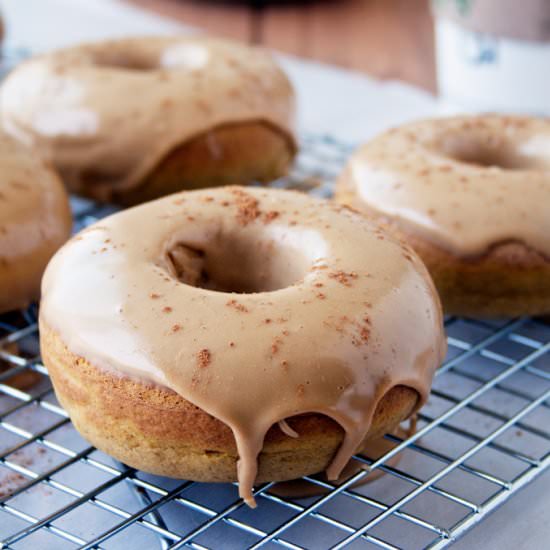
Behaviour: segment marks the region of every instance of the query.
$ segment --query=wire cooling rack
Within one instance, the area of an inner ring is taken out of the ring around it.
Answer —
[[[85,549],[268,548],[440,548],[450,543],[550,465],[550,325],[541,320],[481,321],[453,317],[446,320],[449,349],[446,361],[437,374],[429,401],[419,414],[417,433],[405,440],[387,435],[394,448],[381,458],[357,457],[364,468],[338,487],[319,476],[304,479],[318,494],[303,498],[282,497],[272,484],[261,485],[256,491],[258,508],[251,511],[239,499],[235,484],[207,484],[156,477],[128,468],[90,446],[80,437],[56,400],[39,354],[35,307],[28,310],[0,317],[0,358],[4,371],[0,373],[0,539],[5,549]],[[305,136],[298,162],[290,177],[273,184],[277,187],[293,187],[320,196],[330,196],[332,182],[351,149],[328,138]],[[115,209],[75,199],[73,203],[76,228],[85,226]],[[372,482],[356,485],[375,470],[384,473]],[[17,375],[20,389],[8,384]]]

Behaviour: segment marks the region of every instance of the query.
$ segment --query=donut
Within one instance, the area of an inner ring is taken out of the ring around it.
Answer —
[[[354,452],[369,438],[379,437],[416,411],[426,400],[435,368],[441,363],[445,347],[440,304],[429,275],[413,251],[349,209],[288,190],[226,187],[180,193],[120,212],[89,227],[64,246],[51,261],[44,277],[40,324],[41,351],[59,399],[82,435],[96,446],[133,467],[161,475],[203,481],[240,481],[240,495],[253,506],[252,485],[259,482],[292,479],[326,469],[335,480]]]
[[[0,112],[4,129],[21,141],[36,148],[54,163],[70,191],[101,201],[134,204],[182,190],[230,184],[271,181],[285,174],[296,152],[296,141],[293,133],[295,102],[293,90],[286,76],[269,55],[260,49],[218,39],[191,37],[145,37],[113,40],[76,46],[37,57],[23,63],[10,74],[0,89]]]
[[[426,264],[438,290],[446,313],[477,317],[536,315],[550,313],[550,120],[516,116],[478,115],[419,121],[386,132],[360,148],[350,159],[336,185],[335,197],[338,202],[351,205],[381,223],[411,245]]]
[[[59,178],[51,168],[20,144],[8,136],[0,132],[0,171],[2,175],[0,179],[0,313],[23,308],[39,297],[40,281],[47,263],[56,250],[69,238],[72,224],[68,197]]]

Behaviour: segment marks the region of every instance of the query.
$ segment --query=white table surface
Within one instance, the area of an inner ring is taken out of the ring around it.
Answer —
[[[370,137],[386,127],[417,118],[433,115],[445,110],[428,94],[411,86],[398,82],[381,82],[362,74],[318,63],[281,55],[280,60],[293,82],[298,94],[299,110],[298,124],[300,129],[312,132],[329,134],[347,142],[357,143]],[[113,0],[2,0],[0,6],[7,23],[7,42],[12,46],[22,46],[37,52],[81,41],[136,34],[158,34],[192,32],[196,30]],[[457,550],[482,549],[487,550],[518,549],[537,550],[550,548],[550,472],[546,472],[460,539],[454,546]]]

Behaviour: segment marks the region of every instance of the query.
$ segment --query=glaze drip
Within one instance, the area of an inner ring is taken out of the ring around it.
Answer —
[[[440,304],[424,266],[406,245],[391,238],[375,225],[347,209],[294,192],[231,187],[178,194],[119,213],[81,232],[54,257],[44,278],[41,322],[56,331],[69,349],[99,367],[169,387],[231,428],[237,444],[239,492],[249,505],[254,505],[252,490],[265,435],[271,426],[295,415],[315,412],[331,417],[345,429],[345,439],[327,473],[336,478],[367,434],[376,405],[389,389],[399,384],[414,388],[419,395],[418,407],[426,400],[435,368],[439,365],[445,351]],[[187,279],[180,274],[190,266],[201,276]],[[167,253],[176,247],[180,258],[169,263]]]

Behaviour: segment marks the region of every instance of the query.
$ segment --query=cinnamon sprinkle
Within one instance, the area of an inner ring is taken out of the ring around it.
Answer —
[[[278,353],[279,349],[279,347],[282,343],[282,339],[279,337],[275,337],[273,340],[271,347],[271,351],[272,355],[274,355]]]
[[[211,354],[209,350],[207,349],[203,349],[198,352],[197,357],[198,366],[201,368],[204,368],[209,366],[211,362]]]
[[[226,304],[226,306],[231,307],[238,311],[243,313],[247,313],[249,311],[247,307],[233,299],[230,299]]]
[[[236,216],[237,221],[240,225],[245,226],[254,221],[260,216],[261,212],[258,207],[259,201],[251,195],[239,189],[236,189],[231,192],[236,196],[237,215]]]
[[[359,278],[357,272],[351,272],[347,273],[341,270],[338,271],[330,273],[328,278],[334,279],[345,286],[351,286],[351,280]]]
[[[264,214],[263,219],[264,224],[267,224],[279,217],[280,213],[277,211],[269,211]]]

